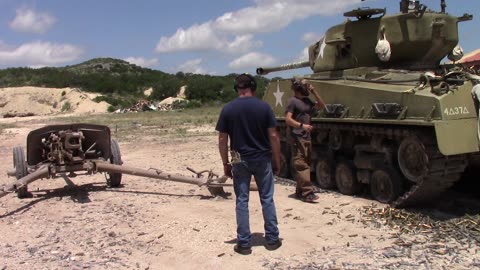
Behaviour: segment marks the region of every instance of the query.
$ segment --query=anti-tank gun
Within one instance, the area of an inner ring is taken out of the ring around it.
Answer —
[[[88,175],[99,173],[105,173],[107,185],[111,187],[121,187],[122,174],[141,176],[149,178],[179,182],[207,187],[212,196],[225,196],[229,195],[223,190],[223,186],[233,186],[225,181],[229,178],[225,176],[220,177],[210,170],[205,170],[198,172],[191,168],[186,168],[195,174],[195,177],[186,176],[168,173],[157,169],[143,169],[130,167],[123,165],[119,145],[115,140],[111,139],[110,130],[107,126],[88,124],[72,124],[68,125],[51,125],[31,131],[27,137],[27,156],[23,147],[18,146],[13,149],[13,159],[14,171],[8,172],[8,175],[15,176],[17,180],[8,185],[0,186],[0,198],[15,191],[20,198],[30,196],[26,185],[43,178],[55,178],[61,176],[71,178],[81,174]]]
[[[441,11],[432,11],[418,1],[401,0],[399,14],[388,15],[385,9],[359,8],[343,13],[348,18],[345,22],[329,28],[319,41],[309,46],[309,61],[273,67],[259,67],[256,72],[261,75],[276,71],[305,67],[310,67],[313,72],[300,77],[308,79],[327,104],[312,121],[313,128],[312,141],[314,152],[311,167],[316,172],[316,179],[320,187],[327,189],[337,188],[342,194],[353,195],[368,187],[375,200],[401,207],[426,202],[439,195],[457,181],[471,160],[479,154],[478,117],[471,94],[472,82],[479,78],[454,65],[440,65],[445,57],[457,62],[463,54],[459,46],[458,23],[471,20],[473,16],[466,14],[459,17],[447,14],[445,0],[440,3]],[[283,176],[288,177],[294,169],[290,167],[289,134],[284,118],[286,101],[293,95],[290,79],[272,81],[265,92],[264,98],[272,107],[277,116],[282,143]]]

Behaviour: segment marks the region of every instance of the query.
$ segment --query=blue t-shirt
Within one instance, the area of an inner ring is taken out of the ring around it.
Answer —
[[[272,110],[267,103],[255,97],[240,97],[230,102],[224,106],[220,114],[216,127],[217,131],[228,134],[230,139],[230,148],[239,153],[242,160],[251,161],[271,160],[271,147],[268,132],[268,128],[272,128],[276,127],[276,120]]]

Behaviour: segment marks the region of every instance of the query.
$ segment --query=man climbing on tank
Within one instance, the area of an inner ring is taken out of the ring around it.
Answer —
[[[320,198],[314,194],[315,189],[312,184],[310,177],[311,172],[310,168],[312,147],[311,142],[311,132],[313,128],[311,124],[311,118],[317,111],[325,106],[324,101],[307,80],[303,80],[293,79],[291,87],[295,95],[288,100],[286,108],[286,122],[290,129],[290,135],[292,142],[292,159],[295,172],[296,188],[296,197],[305,202],[313,203]],[[312,94],[316,102],[313,102],[308,96]]]

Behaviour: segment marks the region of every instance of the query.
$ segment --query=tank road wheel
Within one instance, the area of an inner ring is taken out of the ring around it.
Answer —
[[[399,174],[395,170],[388,168],[380,168],[373,171],[370,181],[370,192],[374,199],[382,203],[386,203],[387,204],[392,202],[400,196],[403,192],[402,184],[402,180]]]
[[[316,176],[316,180],[321,189],[331,189],[335,188],[335,180],[334,176],[335,168],[334,162],[330,159],[324,158],[325,157],[320,157],[317,162],[316,165],[315,170]]]
[[[23,147],[19,146],[13,148],[13,163],[16,173],[15,175],[17,180],[21,179],[22,178],[28,174],[26,160]],[[17,197],[20,198],[26,198],[31,197],[31,193],[28,192],[28,188],[25,184],[25,186],[17,190]]]
[[[110,160],[109,158],[111,164],[120,165],[124,164],[123,163],[121,159],[121,155],[119,146],[117,142],[117,141],[112,139],[111,142],[111,155]],[[119,187],[121,183],[122,175],[121,173],[106,173],[105,175],[108,187]]]
[[[360,190],[360,184],[357,180],[354,164],[350,161],[342,161],[336,165],[335,176],[336,184],[338,189],[342,194],[349,195],[353,195],[357,194]]]
[[[338,150],[342,148],[343,142],[343,138],[342,134],[339,129],[333,128],[329,133],[328,140],[328,144],[330,148],[334,150]]]
[[[429,160],[425,150],[425,147],[420,141],[417,137],[414,136],[403,139],[399,146],[397,155],[399,167],[404,176],[409,180],[413,182],[417,182],[428,173],[428,168]]]

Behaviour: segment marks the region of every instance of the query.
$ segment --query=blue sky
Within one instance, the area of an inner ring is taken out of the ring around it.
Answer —
[[[125,60],[138,65],[171,73],[180,71],[204,74],[222,75],[245,72],[255,73],[256,67],[282,64],[306,59],[305,48],[320,38],[330,26],[344,21],[343,12],[360,7],[387,8],[387,13],[397,13],[399,8],[398,0],[312,0],[238,0],[234,1],[218,0],[139,0],[135,1],[119,0],[0,0],[0,68],[25,66],[34,67],[71,65],[98,57],[111,57]],[[457,16],[469,13],[474,15],[473,21],[460,23],[460,44],[466,53],[480,47],[480,35],[477,30],[480,18],[480,0],[447,0],[447,12]],[[434,10],[440,10],[440,0],[422,0],[423,4]],[[309,73],[309,69],[302,69],[298,74]]]

